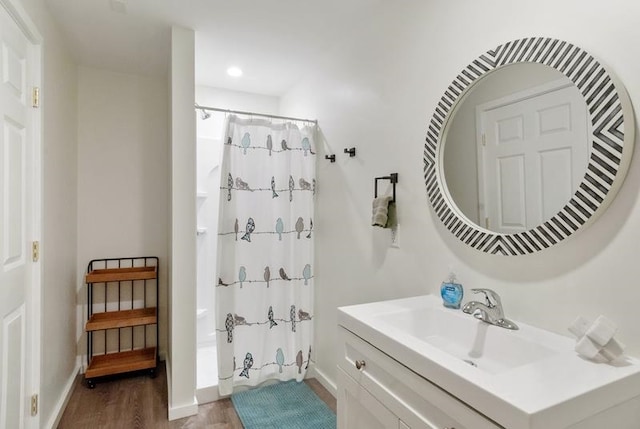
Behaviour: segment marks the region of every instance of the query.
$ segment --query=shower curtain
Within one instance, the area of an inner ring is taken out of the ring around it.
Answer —
[[[218,239],[218,276],[216,294],[219,389],[221,395],[231,394],[235,386],[255,386],[269,379],[302,381],[311,360],[313,332],[313,214],[316,189],[314,127],[299,127],[291,122],[276,124],[264,120],[244,119],[229,115],[225,134],[221,174],[220,213]]]

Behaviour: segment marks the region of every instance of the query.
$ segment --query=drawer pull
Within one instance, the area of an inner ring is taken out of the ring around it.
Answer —
[[[364,360],[355,360],[355,365],[358,370],[362,370],[364,368],[366,364]]]

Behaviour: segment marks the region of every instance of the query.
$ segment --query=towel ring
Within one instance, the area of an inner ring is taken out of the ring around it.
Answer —
[[[395,202],[396,200],[396,185],[398,182],[398,173],[392,173],[388,176],[376,177],[374,180],[374,198],[378,198],[378,181],[381,180],[389,180],[391,183],[393,187],[393,196],[391,202]]]

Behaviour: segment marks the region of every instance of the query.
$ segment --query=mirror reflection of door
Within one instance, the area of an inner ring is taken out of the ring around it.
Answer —
[[[529,230],[555,215],[569,200],[582,179],[588,162],[588,146],[584,143],[588,138],[588,118],[584,99],[572,84],[567,84],[566,80],[559,80],[523,91],[477,106],[476,111],[476,121],[478,141],[478,155],[479,215],[484,227],[496,232],[513,233]]]

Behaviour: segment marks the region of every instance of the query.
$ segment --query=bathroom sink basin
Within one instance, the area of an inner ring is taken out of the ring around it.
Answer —
[[[410,334],[418,341],[422,341],[478,369],[495,374],[550,357],[559,352],[546,345],[548,341],[542,342],[539,337],[524,336],[519,333],[484,323],[462,312],[442,307],[428,307],[417,309],[408,309],[380,315],[378,319],[381,323]]]
[[[502,426],[510,429],[521,428],[579,428],[572,425],[579,419],[615,406],[618,402],[636,400],[640,403],[640,361],[634,358],[626,357],[610,364],[596,363],[580,358],[574,350],[575,341],[571,338],[515,321],[520,329],[512,330],[488,324],[458,310],[444,308],[439,296],[427,295],[338,308],[338,322],[340,326],[358,336],[427,380],[464,402],[482,414],[500,416]]]

